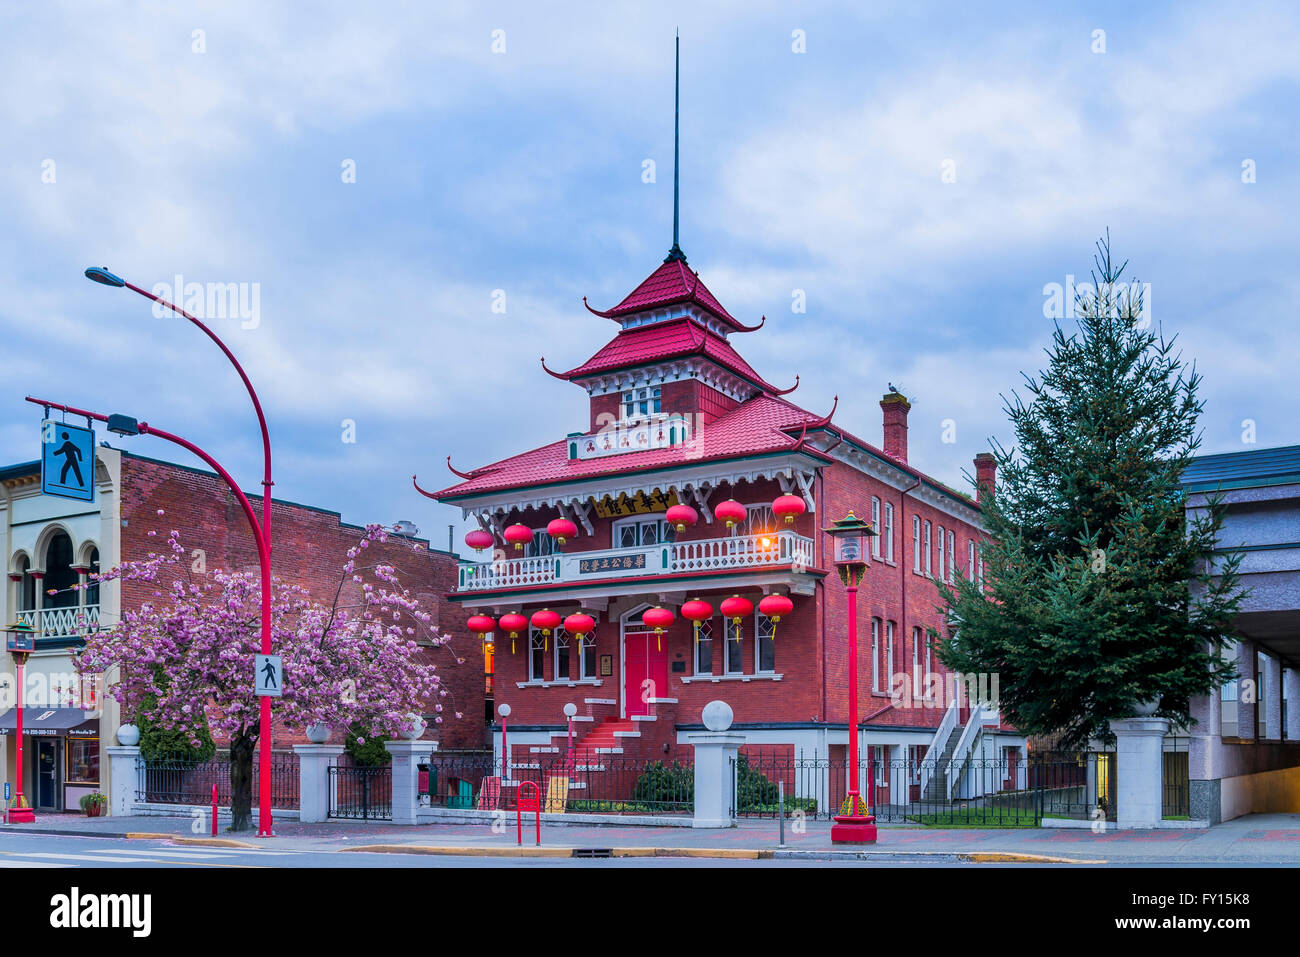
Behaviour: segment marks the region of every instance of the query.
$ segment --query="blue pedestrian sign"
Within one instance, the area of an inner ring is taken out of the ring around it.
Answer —
[[[89,502],[94,502],[94,476],[95,450],[94,433],[92,429],[46,419],[42,424],[42,493]]]

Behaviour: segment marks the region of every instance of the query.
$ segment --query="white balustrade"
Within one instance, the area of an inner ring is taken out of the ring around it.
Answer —
[[[795,570],[807,569],[813,565],[813,540],[787,531],[682,542],[665,542],[641,547],[561,553],[546,556],[479,563],[466,562],[460,565],[460,591],[479,591],[557,582],[570,582],[616,577],[637,577],[662,574],[790,565]]]
[[[97,630],[99,622],[99,604],[94,605],[48,608],[39,610],[19,611],[19,617],[36,631],[39,637],[45,638],[62,637],[82,637]]]

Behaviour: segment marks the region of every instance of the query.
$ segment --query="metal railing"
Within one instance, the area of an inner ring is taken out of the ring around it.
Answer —
[[[968,757],[959,761],[896,759],[859,760],[858,791],[879,822],[940,826],[1037,827],[1045,817],[1115,821],[1114,754],[1035,753],[1028,759]],[[778,787],[784,784],[786,814],[824,820],[848,812],[848,768],[842,757],[833,761],[825,755],[748,749],[732,760],[732,813],[734,817],[775,817],[778,813]],[[938,778],[948,782],[944,788],[925,787],[922,783]]]
[[[694,767],[688,758],[668,762],[578,751],[540,756],[538,761],[517,761],[510,766],[508,779],[502,780],[500,759],[487,752],[457,754],[438,751],[420,765],[420,790],[423,805],[453,809],[515,810],[519,787],[527,781],[537,785],[545,813],[652,814],[692,814],[694,806]]]
[[[138,764],[137,801],[151,803],[208,806],[211,802],[213,785],[217,785],[219,806],[229,807],[231,800],[231,766],[228,752],[220,751],[212,759],[205,761],[172,761],[150,762],[141,759]],[[299,806],[299,756],[292,752],[271,752],[271,788],[272,808],[296,810]],[[254,759],[251,769],[252,780],[251,791],[255,802],[259,789],[260,773],[258,762]]]
[[[331,766],[327,768],[329,783],[329,798],[327,816],[334,819],[392,820],[392,770],[390,765],[375,766]]]

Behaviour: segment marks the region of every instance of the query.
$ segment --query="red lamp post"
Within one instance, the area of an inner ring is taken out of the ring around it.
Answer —
[[[264,461],[263,494],[260,530],[254,529],[258,547],[261,578],[261,654],[272,654],[271,627],[271,543],[270,530],[272,474],[272,460],[268,426],[258,396],[242,366],[225,343],[200,320],[174,304],[109,272],[106,267],[90,267],[85,270],[86,277],[103,285],[119,288],[125,287],[185,318],[206,335],[223,353],[235,369],[249,394],[260,428]],[[269,696],[261,696],[258,740],[259,762],[259,814],[258,837],[272,837],[271,786],[271,753],[272,749],[271,700]],[[222,473],[234,489],[229,477]]]
[[[25,621],[19,620],[5,629],[7,636],[6,646],[16,665],[17,698],[16,723],[16,791],[11,806],[6,808],[6,822],[11,823],[31,823],[35,821],[34,811],[23,795],[23,749],[24,665],[35,648],[35,634],[31,626]]]
[[[25,400],[36,405],[107,423],[109,431],[123,435],[152,435],[181,446],[201,459],[224,480],[239,504],[251,529],[259,556],[262,574],[262,649],[270,649],[270,544],[251,504],[229,473],[208,453],[193,443],[181,437],[123,415],[107,415],[28,396]],[[273,835],[271,827],[269,698],[264,696],[261,701],[259,740],[259,836],[268,837]]]
[[[867,813],[859,794],[858,751],[858,704],[857,699],[858,677],[857,648],[857,591],[867,566],[868,538],[876,533],[870,524],[862,521],[850,510],[847,516],[823,531],[833,537],[835,549],[834,563],[847,592],[848,604],[849,718],[848,731],[849,759],[849,815],[835,815],[831,835],[832,843],[874,843],[878,837],[873,815]]]

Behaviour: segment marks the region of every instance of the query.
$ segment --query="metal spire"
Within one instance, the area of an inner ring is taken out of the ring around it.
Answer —
[[[679,245],[679,139],[680,85],[680,34],[678,30],[675,41],[675,100],[674,123],[674,172],[673,245],[664,262],[678,261],[686,262],[686,258]]]

